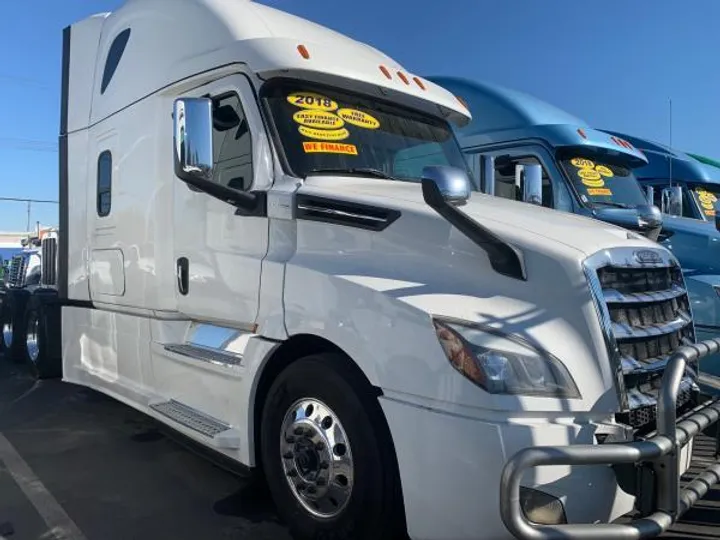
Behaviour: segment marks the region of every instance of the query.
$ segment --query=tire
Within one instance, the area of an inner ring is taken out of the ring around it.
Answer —
[[[268,393],[261,420],[261,462],[268,486],[279,513],[296,540],[394,540],[405,537],[402,500],[394,448],[380,405],[366,382],[337,354],[327,353],[305,357],[291,364],[275,380]],[[309,418],[293,421],[288,412],[292,410],[307,410],[307,405],[314,405]],[[311,497],[318,497],[313,508]],[[321,481],[313,481],[319,473]]]
[[[23,348],[23,359],[31,374],[37,379],[59,378],[62,374],[60,322],[60,306],[57,302],[57,293],[53,290],[45,290],[39,289],[30,296],[23,320],[24,324],[24,330],[23,334],[26,338]]]
[[[5,360],[10,360],[16,362],[22,362],[25,342],[25,310],[29,296],[28,291],[21,289],[7,290],[3,299],[3,314],[2,327],[0,330],[0,339],[3,343],[2,348]]]
[[[8,296],[6,290],[0,290],[0,357],[1,355],[4,359],[6,355],[6,348],[5,344],[4,333],[6,314],[8,310]]]

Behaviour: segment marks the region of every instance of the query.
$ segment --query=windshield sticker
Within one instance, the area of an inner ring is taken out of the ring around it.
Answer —
[[[344,124],[344,120],[330,112],[318,110],[303,110],[295,112],[292,119],[297,123],[309,127],[325,129],[336,129],[341,128]]]
[[[376,129],[380,126],[380,122],[374,117],[360,110],[347,108],[342,108],[337,111],[337,115],[344,120],[349,123],[356,126],[368,129]]]
[[[303,136],[314,139],[333,141],[338,141],[346,139],[349,135],[349,131],[345,128],[330,130],[317,129],[299,125],[298,130]]]
[[[593,169],[595,166],[594,162],[590,160],[582,158],[574,158],[571,160],[571,164],[578,168],[583,169]]]
[[[610,189],[606,188],[588,188],[587,191],[590,196],[612,196],[612,192]]]
[[[337,102],[323,95],[310,92],[296,92],[287,96],[288,102],[294,105],[302,108],[326,111],[335,111],[338,107]]]
[[[337,154],[358,155],[357,147],[352,144],[330,143],[323,142],[305,141],[303,144],[303,149],[305,153],[324,153]]]
[[[595,170],[603,176],[609,178],[615,177],[614,176],[613,171],[608,167],[603,165],[596,165]]]
[[[717,202],[717,198],[714,194],[701,189],[697,189],[696,192],[698,196],[699,201],[705,215],[708,216],[715,216],[715,210],[714,203]]]

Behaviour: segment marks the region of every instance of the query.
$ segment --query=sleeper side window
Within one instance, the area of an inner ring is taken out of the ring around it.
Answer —
[[[252,144],[250,129],[239,97],[235,92],[213,98],[213,143],[214,181],[231,188],[239,190],[247,190],[251,187],[253,179]]]
[[[114,40],[109,50],[104,69],[101,87],[101,94],[104,93],[113,77],[124,52],[130,37],[131,30],[128,28],[120,33]]]
[[[110,151],[105,151],[100,154],[98,159],[97,182],[97,212],[99,217],[104,217],[109,215],[111,209],[112,175],[112,156]]]

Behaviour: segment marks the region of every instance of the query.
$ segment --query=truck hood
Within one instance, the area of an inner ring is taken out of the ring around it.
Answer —
[[[594,219],[474,192],[468,202],[460,209],[475,220],[509,242],[515,241],[537,243],[540,237],[565,246],[587,256],[606,248],[624,246],[659,247],[655,243],[619,227]],[[318,175],[308,177],[301,191],[310,192],[360,202],[421,212],[435,213],[424,201],[420,185],[416,183],[363,178]]]

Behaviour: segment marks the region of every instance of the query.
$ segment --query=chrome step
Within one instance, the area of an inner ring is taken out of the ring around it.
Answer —
[[[149,404],[151,409],[168,418],[211,439],[215,447],[222,448],[240,448],[240,442],[239,433],[228,425],[214,418],[175,400],[170,400]]]
[[[234,366],[242,364],[242,356],[234,354],[230,352],[225,352],[215,349],[187,343],[180,343],[178,344],[168,344],[164,345],[164,349],[169,352],[192,358],[198,360],[218,365],[229,366]]]

